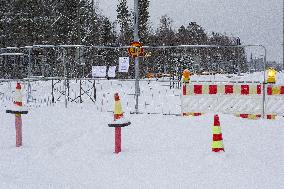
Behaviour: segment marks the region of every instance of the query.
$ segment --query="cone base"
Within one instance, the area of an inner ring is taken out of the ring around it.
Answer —
[[[224,148],[212,148],[212,152],[217,152],[224,151],[225,152]]]
[[[182,116],[202,116],[203,114],[203,113],[189,112],[184,112],[183,111]]]

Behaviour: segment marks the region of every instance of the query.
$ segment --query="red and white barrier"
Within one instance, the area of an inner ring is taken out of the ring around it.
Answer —
[[[182,116],[193,115],[200,115],[203,113],[209,112],[214,113],[218,112],[223,113],[235,114],[243,118],[257,119],[261,116],[263,109],[263,85],[255,83],[238,83],[234,84],[230,83],[214,84],[211,83],[207,84],[192,83],[188,84],[184,84],[182,88],[182,99],[181,97],[182,105]],[[266,85],[265,94],[265,112],[268,119],[275,119],[275,115],[284,115],[284,86],[274,85]]]

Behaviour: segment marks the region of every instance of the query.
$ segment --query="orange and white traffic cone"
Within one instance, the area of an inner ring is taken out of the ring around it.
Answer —
[[[117,92],[116,94],[115,92],[114,97],[115,101],[114,112],[114,121],[115,121],[123,117],[122,107],[121,105],[120,98]],[[121,152],[121,127],[115,127],[115,153],[117,153]]]
[[[115,92],[114,97],[115,101],[114,114],[114,120],[117,120],[123,117],[122,107],[121,105],[120,98],[117,92],[116,94]]]
[[[18,147],[22,146],[22,120],[21,115],[20,113],[16,113],[15,116],[15,120],[16,136],[16,147]],[[16,107],[20,107],[19,108],[23,106],[22,99],[21,88],[21,84],[19,83],[17,83],[16,88],[15,94],[15,98],[14,105],[15,103]]]
[[[222,134],[220,124],[219,117],[218,115],[214,115],[214,124],[212,128],[213,136],[212,147],[212,151],[214,152],[225,151],[224,148]]]

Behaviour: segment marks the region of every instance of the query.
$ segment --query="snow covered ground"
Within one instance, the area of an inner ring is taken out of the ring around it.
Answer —
[[[213,114],[207,114],[197,117],[184,117],[172,115],[162,115],[180,113],[180,89],[169,89],[166,82],[141,82],[142,93],[139,106],[144,114],[130,114],[134,107],[133,88],[135,82],[125,81],[109,81],[97,82],[97,103],[93,103],[85,97],[84,103],[68,103],[68,109],[64,108],[63,102],[59,102],[54,105],[42,102],[30,107],[28,115],[23,115],[23,145],[20,149],[15,147],[15,136],[14,117],[5,113],[6,106],[12,101],[8,98],[14,93],[8,91],[14,85],[8,86],[3,84],[0,88],[0,92],[5,93],[0,102],[0,188],[23,189],[59,189],[128,188],[161,188],[165,189],[182,188],[230,188],[234,189],[243,188],[262,189],[269,188],[282,188],[284,184],[284,117],[279,117],[275,120],[248,120],[229,115],[219,114],[225,149],[224,153],[211,153]],[[113,94],[118,91],[121,95],[122,106],[126,117],[133,123],[129,126],[122,129],[122,152],[114,155],[114,129],[107,126],[113,119]],[[49,88],[42,84],[38,84],[33,93],[35,99],[47,99],[50,95]],[[257,78],[261,76],[243,76],[250,78]],[[282,77],[279,73],[279,83]],[[151,112],[159,114],[146,114]]]

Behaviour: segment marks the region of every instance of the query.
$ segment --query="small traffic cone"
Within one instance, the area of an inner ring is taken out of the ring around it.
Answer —
[[[117,92],[116,94],[115,92],[114,97],[115,101],[114,114],[114,120],[117,120],[123,117],[122,107],[121,105],[120,98]]]
[[[222,134],[220,124],[219,117],[218,115],[214,115],[214,124],[212,128],[213,136],[212,147],[212,151],[214,152],[225,151],[224,148]]]
[[[22,120],[21,115],[22,114],[19,113],[15,114],[15,120],[16,136],[16,147],[18,147],[22,146]],[[16,107],[20,107],[19,108],[23,106],[22,99],[21,88],[21,84],[19,83],[17,83],[16,88],[15,95],[15,99],[14,103]]]
[[[117,92],[116,94],[115,92],[114,97],[115,101],[114,114],[114,121],[115,121],[123,117],[122,107],[121,105],[120,98]],[[115,153],[117,153],[117,155],[120,151],[121,153],[121,127],[115,127]]]
[[[19,83],[16,84],[15,99],[14,104],[19,107],[23,106],[22,99],[21,88],[21,84]]]

